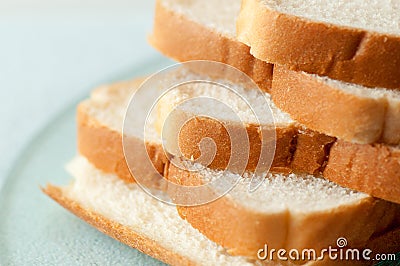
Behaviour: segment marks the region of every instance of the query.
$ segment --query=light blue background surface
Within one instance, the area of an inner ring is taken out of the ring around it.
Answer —
[[[97,85],[123,71],[157,56],[158,52],[147,44],[146,37],[151,31],[154,1],[124,0],[7,0],[0,0],[0,128],[0,186],[12,164],[18,157],[22,149],[33,137],[53,117],[75,99],[87,92],[90,87]]]

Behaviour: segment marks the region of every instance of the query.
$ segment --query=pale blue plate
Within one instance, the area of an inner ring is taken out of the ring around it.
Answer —
[[[124,245],[101,233],[65,210],[41,192],[40,186],[44,186],[49,182],[60,185],[65,184],[71,179],[65,171],[64,166],[76,153],[75,113],[76,101],[63,112],[55,117],[52,122],[37,135],[25,149],[14,166],[0,192],[0,265],[162,265],[162,263],[136,250]],[[159,58],[117,76],[117,77],[103,82],[108,83],[121,79],[127,79],[152,73],[169,65],[173,62],[163,58]],[[85,97],[89,96],[90,91],[88,87]]]

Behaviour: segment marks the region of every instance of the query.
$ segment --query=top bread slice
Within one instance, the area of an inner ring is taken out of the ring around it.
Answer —
[[[400,89],[400,2],[387,0],[381,1],[316,1],[286,0],[282,1],[270,0],[243,0],[241,10],[237,23],[238,39],[251,47],[251,52],[255,57],[270,63],[282,65],[292,70],[303,71],[369,87],[379,87],[393,89]]]
[[[250,54],[250,48],[246,45],[237,41],[236,34],[235,21],[240,9],[240,1],[223,0],[211,4],[206,1],[187,1],[165,0],[156,0],[156,7],[153,31],[149,38],[150,44],[167,56],[179,61],[200,60],[209,60],[221,62],[234,66],[251,77],[258,85],[263,90],[268,91],[271,85],[273,65],[257,59]],[[227,17],[224,13],[232,14]]]
[[[76,157],[68,166],[68,170],[75,179],[64,187],[56,187],[49,184],[43,191],[64,207],[102,232],[122,242],[170,265],[260,265],[260,261],[254,261],[244,257],[229,255],[224,248],[208,239],[186,221],[180,218],[174,206],[169,206],[150,197],[135,184],[127,184],[115,175],[105,173],[97,169],[82,157]],[[398,251],[400,236],[400,229],[394,229],[375,236],[369,240],[367,246],[375,253],[392,253]],[[308,262],[305,266],[318,265],[370,265],[369,261],[334,261],[325,260]],[[295,265],[284,261],[280,264],[276,257],[274,261],[269,264],[265,263],[263,265]]]
[[[271,93],[273,99],[280,109],[288,113],[297,121],[310,129],[351,142],[364,144],[377,142],[389,144],[400,144],[400,94],[381,88],[372,89],[313,75],[309,75],[304,72],[296,72],[282,66],[276,65],[274,72],[274,87]],[[243,62],[258,62],[253,66],[259,66],[258,60],[251,56],[248,49],[241,49],[243,44],[235,38],[235,23],[240,3],[240,0],[221,2],[217,5],[211,5],[203,1],[189,1],[159,0],[156,7],[154,29],[150,41],[153,45],[163,53],[180,61],[199,59],[215,60],[233,65],[251,76],[263,90],[268,90],[271,84],[266,85],[260,77],[266,74],[254,68],[249,72],[249,68],[242,64]],[[230,51],[223,56],[215,57],[214,52],[221,51]],[[250,9],[250,12],[261,12],[266,7]],[[245,17],[244,23],[250,23],[254,18],[249,19]],[[281,36],[289,34],[291,30],[286,30]],[[381,65],[375,67],[376,72],[381,70]],[[309,46],[303,45],[298,48],[303,50]],[[272,78],[272,73],[267,76],[268,81]],[[249,1],[244,1],[243,6],[247,5]],[[289,15],[282,15],[278,18],[287,17]],[[236,63],[239,57],[241,63]],[[400,79],[400,72],[396,77]],[[283,1],[284,4],[292,1]],[[328,73],[316,72],[325,75]],[[267,29],[273,28],[272,24]],[[293,39],[294,44],[298,39]],[[304,7],[303,3],[298,7]],[[345,74],[351,73],[346,70]]]

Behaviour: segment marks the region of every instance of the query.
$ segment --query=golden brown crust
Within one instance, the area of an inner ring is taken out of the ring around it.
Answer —
[[[155,241],[126,226],[122,225],[103,216],[93,211],[86,209],[78,203],[64,195],[62,189],[49,185],[45,188],[41,190],[46,194],[66,209],[73,213],[77,216],[103,233],[117,240],[150,256],[171,265],[197,265],[188,258],[182,256],[163,247],[162,244]]]
[[[281,66],[275,66],[273,85],[271,91],[271,95],[275,103],[279,108],[288,113],[298,122],[304,124],[307,128],[311,129],[352,142],[363,143],[370,143],[381,142],[389,144],[397,144],[400,140],[400,125],[389,120],[392,117],[397,117],[400,113],[400,108],[394,103],[390,103],[391,108],[388,108],[389,102],[384,98],[367,98],[347,93],[335,87],[320,81],[309,75],[302,72],[291,71]]]
[[[229,253],[233,255],[241,255],[254,258],[258,250],[268,243],[269,248],[280,248],[301,250],[307,248],[312,247],[318,250],[333,244],[338,237],[345,237],[352,247],[364,247],[374,234],[380,234],[391,228],[397,221],[396,215],[400,210],[398,206],[372,197],[363,199],[358,203],[333,209],[328,212],[317,212],[306,215],[293,215],[285,211],[268,214],[264,214],[244,207],[229,196],[226,196],[207,204],[194,207],[178,207],[178,211],[181,217],[188,221],[191,225],[213,241],[228,249]],[[198,173],[186,171],[178,168],[171,164],[168,178],[182,185],[188,186],[197,185],[201,182],[202,178]]]
[[[326,161],[330,146],[336,139],[319,133],[301,129],[301,128],[294,125],[288,125],[286,126],[278,126],[275,131],[276,141],[276,148],[275,153],[271,167],[271,172],[282,172],[286,173],[290,172],[314,174],[320,174],[323,167]],[[217,150],[214,159],[208,167],[212,169],[224,170],[228,167],[231,157],[231,138],[223,125],[219,122],[207,117],[194,117],[186,122],[182,127],[178,136],[178,140],[180,151],[184,157],[196,160],[201,156],[199,145],[203,139],[210,138],[214,141]],[[262,132],[268,135],[268,132],[260,130],[260,127],[253,125],[247,125],[246,127],[249,143],[249,156],[245,171],[255,171],[260,159]],[[235,129],[231,126],[231,131],[235,132]],[[242,148],[246,147],[244,143]],[[175,130],[174,126],[170,127]],[[173,121],[169,120],[170,124]]]
[[[268,91],[271,85],[272,77],[272,65],[255,58],[250,54],[250,48],[246,45],[236,40],[223,35],[193,21],[188,18],[165,7],[160,0],[156,2],[156,8],[153,32],[148,41],[157,49],[167,56],[175,59],[179,61],[200,60],[212,60],[232,65],[248,75],[259,85],[262,90]]]
[[[84,156],[97,168],[107,173],[115,173],[122,179],[127,182],[135,182],[134,178],[132,177],[125,160],[122,143],[122,137],[121,133],[117,132],[102,124],[93,117],[88,114],[85,105],[83,104],[78,106],[77,113],[77,140],[79,153]]]
[[[237,21],[238,39],[251,47],[251,52],[255,57],[268,62],[285,66],[296,71],[300,70],[325,76],[335,79],[371,87],[379,87],[395,89],[400,89],[400,37],[392,35],[366,31],[359,29],[333,25],[281,13],[270,9],[259,0],[244,0],[242,4],[242,8]]]
[[[351,188],[371,195],[376,197],[380,197],[393,202],[400,203],[400,150],[388,147],[380,144],[370,145],[349,144],[343,141],[337,141],[331,149],[328,163],[323,174],[324,177],[342,186]]]
[[[298,129],[296,136],[293,155],[292,159],[290,163],[290,167],[293,172],[308,173],[306,174],[320,175],[326,164],[329,157],[330,148],[337,139],[314,131],[308,130],[304,130]]]
[[[120,178],[129,183],[134,183],[135,179],[131,174],[126,162],[123,150],[122,134],[104,125],[88,113],[88,105],[84,102],[77,107],[77,140],[79,153],[84,156],[97,168],[107,173],[113,173],[119,176]],[[163,174],[167,159],[163,151],[162,145],[148,142],[146,145],[148,155],[157,171],[161,174]],[[142,142],[142,140],[132,138],[130,143],[135,145],[135,142]]]

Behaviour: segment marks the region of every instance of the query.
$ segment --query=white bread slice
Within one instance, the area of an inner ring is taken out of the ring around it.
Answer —
[[[175,59],[179,61],[200,60],[211,60],[229,64],[239,69],[251,77],[258,85],[263,90],[269,90],[271,85],[273,66],[252,56],[247,45],[237,41],[236,36],[236,18],[240,9],[240,0],[222,0],[217,2],[197,1],[156,0],[156,7],[153,32],[149,38],[150,44],[167,56]]]
[[[135,182],[126,164],[122,144],[122,127],[125,111],[132,94],[144,79],[137,79],[130,81],[102,86],[94,90],[90,98],[80,103],[77,109],[77,139],[79,152],[89,159],[96,167],[107,173],[115,173],[127,182]],[[325,146],[331,144],[334,139],[321,134],[301,130],[285,113],[281,112],[271,103],[271,107],[275,115],[275,123],[279,125],[276,136],[277,146],[273,166],[275,171],[282,172],[300,171],[310,173],[318,173],[325,160]],[[163,173],[168,161],[161,145],[161,140],[147,144],[149,154],[160,173]],[[230,154],[221,153],[221,159],[216,158],[213,168],[224,169],[223,163]],[[183,155],[190,158],[192,154],[192,145],[197,148],[197,143],[192,143],[188,146],[189,151]],[[257,127],[251,127],[249,133],[258,139]],[[195,129],[202,125],[206,128],[212,128],[210,123],[203,123],[187,129]],[[259,160],[252,152],[250,160],[254,166]],[[217,140],[217,144],[226,142],[226,139]],[[156,119],[155,123],[160,127],[160,119]],[[167,105],[165,112],[169,112],[171,107]],[[294,144],[298,144],[295,153],[293,149]],[[166,97],[162,102],[168,102]],[[192,136],[202,136],[197,133]],[[199,92],[204,91],[199,87]],[[254,145],[254,141],[249,144]]]
[[[281,66],[275,66],[273,84],[271,91],[272,98],[279,108],[289,113],[291,117],[308,128],[351,142],[364,144],[377,142],[389,144],[400,144],[400,92],[381,88],[369,89],[361,86],[314,75],[288,70]]]
[[[242,95],[246,95],[246,99],[250,99],[250,107],[268,103],[274,115],[276,128],[276,154],[271,168],[272,172],[293,172],[320,175],[340,185],[400,204],[400,148],[379,144],[369,145],[340,141],[317,132],[305,129],[288,117],[286,113],[279,110],[269,99],[269,95],[265,94],[266,102],[261,102],[257,94],[250,90],[242,90]],[[217,152],[213,160],[207,166],[213,169],[226,169],[231,158],[231,138],[223,128],[227,125],[233,126],[236,121],[226,121],[227,117],[223,117],[217,122],[204,116],[212,106],[197,104],[193,101],[189,102],[184,101],[193,97],[211,97],[224,102],[238,112],[246,125],[250,143],[250,151],[248,163],[246,170],[254,171],[260,159],[260,128],[268,128],[268,122],[260,126],[251,121],[252,110],[247,106],[241,106],[236,97],[232,97],[225,91],[218,91],[206,86],[194,89],[189,87],[176,89],[171,94],[167,94],[158,104],[158,114],[155,124],[159,132],[163,132],[162,136],[165,140],[167,151],[176,156],[180,155],[177,147],[168,145],[168,143],[178,143],[180,151],[184,157],[196,160],[202,156],[199,146],[204,138],[212,138],[217,148]],[[293,93],[296,97],[291,101],[297,101],[300,105],[303,98]],[[312,104],[308,103],[302,108],[312,108]],[[181,121],[187,121],[183,126]],[[203,148],[203,153],[208,151]],[[271,94],[274,95],[274,87]],[[289,82],[287,87],[291,88]]]
[[[240,256],[229,255],[225,249],[208,239],[184,220],[180,219],[175,207],[166,205],[152,198],[144,192],[135,184],[127,184],[114,175],[101,172],[87,162],[86,158],[78,157],[69,164],[69,170],[74,177],[74,181],[67,186],[61,188],[48,185],[44,192],[73,213],[106,234],[124,243],[166,263],[173,265],[260,265],[260,261],[256,262]],[[369,240],[367,246],[375,252],[397,252],[399,245],[400,229],[388,231]],[[369,262],[323,261],[311,262],[304,265],[369,265]],[[282,265],[277,261],[268,265]],[[285,265],[293,265],[288,262],[281,262]],[[348,195],[348,198],[357,197]]]
[[[278,115],[276,123],[278,127],[276,133],[277,147],[272,168],[274,172],[294,172],[318,174],[322,173],[324,177],[340,185],[390,201],[400,203],[400,179],[398,174],[400,170],[400,152],[398,148],[381,145],[361,145],[341,141],[337,142],[332,138],[319,133],[303,129],[289,120],[287,120],[285,115]],[[122,124],[126,107],[131,95],[140,84],[142,79],[103,86],[93,92],[91,98],[81,103],[78,107],[77,113],[78,149],[90,162],[103,171],[116,174],[127,182],[135,182],[129,171],[124,156],[122,142]],[[228,138],[214,132],[213,128],[221,126],[205,119],[200,120],[196,119],[187,122],[186,134],[183,130],[179,141],[184,156],[188,158],[197,157],[199,153],[198,145],[203,137],[211,137],[219,148],[229,142]],[[147,149],[154,165],[160,173],[164,173],[168,161],[159,140],[148,144]],[[209,167],[216,169],[225,169],[231,153],[220,153]],[[257,127],[249,127],[250,145],[254,146],[259,142],[258,138]],[[254,165],[258,163],[258,150],[253,148],[255,152],[251,150],[249,160]],[[159,104],[165,107],[166,113],[174,103],[166,99]],[[197,136],[197,138],[190,138],[190,136]],[[249,164],[248,170],[252,169]],[[179,95],[175,96],[179,99]]]
[[[394,89],[400,89],[400,2],[396,0],[368,1],[325,1],[313,0],[309,1],[293,0],[243,0],[240,14],[237,21],[238,39],[251,47],[251,52],[255,57],[268,62],[285,66],[293,70],[299,70],[369,87],[380,87]]]
[[[277,108],[271,100],[268,93],[263,94],[251,89],[246,89],[240,86],[236,86],[235,91],[241,94],[244,98],[237,97],[235,93],[225,90],[218,90],[215,85],[198,83],[179,87],[164,96],[157,105],[157,116],[155,120],[155,127],[164,141],[164,146],[167,152],[175,156],[181,156],[195,160],[205,153],[212,153],[212,151],[203,146],[200,152],[200,144],[203,139],[211,138],[216,145],[216,153],[214,159],[207,166],[213,169],[226,169],[231,159],[233,151],[232,142],[234,133],[243,128],[247,131],[250,151],[246,171],[255,171],[259,163],[262,146],[262,134],[269,134],[268,131],[276,127],[276,151],[272,166],[272,172],[304,172],[312,174],[319,174],[326,160],[326,146],[333,144],[335,138],[305,130],[302,126],[294,122],[288,115]],[[263,117],[256,117],[255,113],[262,114],[266,110],[271,110],[274,121],[268,121],[268,114]],[[226,114],[225,109],[217,102],[224,103],[233,113]],[[247,143],[243,142],[238,145],[244,149]],[[214,101],[200,101],[205,98],[210,98]],[[248,158],[241,158],[237,160],[244,161]],[[248,105],[242,100],[248,100]],[[228,126],[232,132],[227,131]]]

